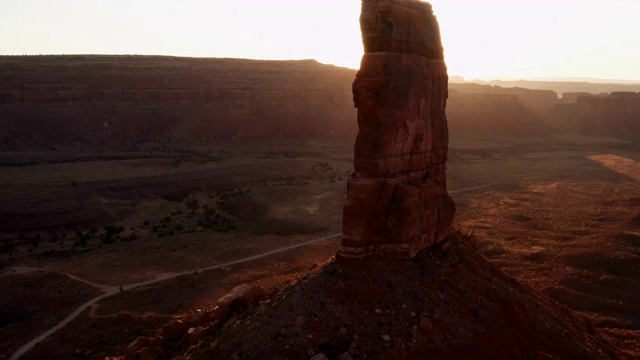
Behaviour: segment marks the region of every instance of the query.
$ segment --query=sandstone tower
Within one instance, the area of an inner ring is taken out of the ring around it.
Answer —
[[[342,246],[338,253],[339,258],[359,258],[371,256],[386,258],[412,258],[421,250],[445,239],[449,234],[456,206],[447,193],[445,167],[448,145],[448,134],[445,110],[448,91],[448,78],[438,24],[430,4],[416,0],[362,0],[360,23],[365,53],[353,85],[354,103],[358,110],[359,131],[355,145],[355,171],[348,181],[348,197],[343,212],[343,233]]]

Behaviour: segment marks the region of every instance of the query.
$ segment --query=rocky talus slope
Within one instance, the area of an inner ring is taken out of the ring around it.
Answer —
[[[181,329],[176,335],[168,325],[157,338],[141,338],[131,343],[126,359],[140,357],[145,354],[180,359],[490,359],[620,359],[620,353],[602,338],[590,322],[551,300],[520,284],[480,256],[474,247],[475,239],[454,231],[448,240],[418,254],[415,259],[390,261],[373,264],[332,260],[271,297],[245,311],[247,302],[239,296],[234,311],[228,312],[228,306],[219,322],[211,315],[205,323],[192,314],[186,316],[183,324],[171,326]],[[220,314],[215,309],[211,314]]]

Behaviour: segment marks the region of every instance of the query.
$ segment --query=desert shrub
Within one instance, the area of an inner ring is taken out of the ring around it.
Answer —
[[[174,230],[170,229],[170,230],[158,232],[158,237],[169,237],[175,235],[175,234]]]
[[[40,239],[40,235],[39,234],[29,240],[29,244],[30,243],[33,248],[34,246],[34,248],[39,246]]]
[[[115,242],[114,238],[110,236],[105,236],[103,235],[101,239],[104,244],[110,244]]]
[[[112,236],[120,233],[124,231],[124,227],[122,226],[116,226],[112,225],[104,228],[105,232],[105,236]]]
[[[197,209],[199,206],[197,200],[192,198],[186,201],[185,200],[185,205],[188,209],[193,210]]]
[[[87,240],[84,238],[80,238],[80,239],[76,241],[73,245],[75,247],[81,246],[82,247],[86,247],[87,245]]]
[[[15,249],[15,245],[12,239],[6,239],[2,241],[2,246],[0,246],[0,254],[4,254],[6,253],[11,254],[13,253]]]
[[[122,237],[121,237],[120,241],[124,241],[122,242],[137,240],[138,238],[136,234],[134,233],[133,233],[128,236]]]
[[[166,193],[162,194],[162,198],[168,201],[177,202],[182,202],[185,197],[188,197],[188,193],[185,191],[181,191],[183,192],[178,192]]]
[[[312,172],[317,173],[329,171],[333,170],[333,169],[327,162],[323,161],[314,161],[311,167]]]
[[[258,201],[251,195],[247,195],[246,193],[242,193],[242,195],[235,196],[226,200],[221,200],[217,202],[218,207],[229,215],[241,221],[250,221],[261,217],[267,214],[269,209],[268,206]]]
[[[111,225],[104,228],[104,234],[102,234],[101,238],[103,243],[105,244],[109,244],[115,242],[114,236],[116,239],[120,237],[118,234],[125,230],[122,226],[117,226]]]
[[[226,232],[231,231],[237,228],[237,226],[234,220],[225,216],[220,216],[217,213],[215,218],[209,218],[205,219],[204,228],[214,229],[216,231],[225,233]]]

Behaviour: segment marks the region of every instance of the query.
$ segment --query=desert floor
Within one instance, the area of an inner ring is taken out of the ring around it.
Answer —
[[[123,286],[123,290],[103,299],[27,353],[23,358],[91,358],[122,354],[129,341],[154,331],[173,316],[211,304],[235,286],[245,283],[262,285],[268,292],[276,291],[332,257],[340,242],[341,213],[346,193],[346,181],[352,170],[352,145],[340,143],[292,142],[258,146],[192,144],[170,148],[149,145],[132,151],[80,150],[76,147],[49,151],[0,153],[0,239],[2,243],[0,287],[0,354],[8,355],[61,320],[104,289]],[[632,353],[640,351],[640,265],[640,146],[614,139],[579,137],[517,139],[453,137],[447,166],[448,188],[457,205],[455,228],[476,234],[480,253],[516,279],[589,318],[611,341]],[[204,271],[209,267],[324,237],[331,238],[254,260]],[[126,285],[183,272],[189,273],[149,285],[131,288]],[[11,272],[11,268],[43,270]]]

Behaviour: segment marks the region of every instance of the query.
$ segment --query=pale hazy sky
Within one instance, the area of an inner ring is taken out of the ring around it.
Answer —
[[[0,54],[151,54],[210,57],[234,57],[268,59],[298,59],[315,58],[321,62],[357,68],[362,52],[358,20],[361,0],[0,0]],[[474,78],[594,77],[608,79],[640,79],[640,0],[432,0],[434,11],[440,22],[446,59],[450,74]]]

